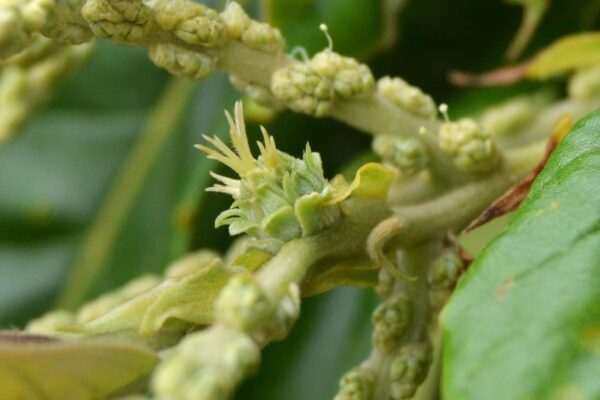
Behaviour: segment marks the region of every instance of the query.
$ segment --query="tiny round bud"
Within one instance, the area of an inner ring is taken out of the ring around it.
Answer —
[[[157,43],[149,47],[149,57],[157,66],[165,69],[174,75],[195,79],[202,79],[208,76],[214,71],[216,63],[216,59],[197,51],[192,51],[178,45]]]
[[[286,295],[277,307],[272,318],[267,325],[264,334],[272,340],[283,340],[289,333],[293,325],[296,321],[300,312],[300,290],[297,284],[290,284]]]
[[[217,12],[202,4],[187,0],[146,0],[146,4],[151,7],[155,20],[162,29],[172,32],[181,40],[189,44],[196,45],[200,45],[211,48],[216,47],[221,47],[225,43],[227,36],[225,24]]]
[[[456,122],[449,122],[442,125],[439,132],[438,142],[441,149],[448,154],[452,156],[457,167],[466,171],[479,172],[484,172],[494,167],[497,160],[495,146],[493,141],[489,134],[480,129],[479,125],[472,119],[463,119]]]
[[[251,23],[251,19],[237,2],[233,1],[229,1],[226,6],[224,11],[220,14],[225,24],[228,36],[232,39],[237,40],[241,38],[242,34]]]
[[[437,113],[435,104],[432,98],[424,93],[418,88],[410,85],[401,78],[384,77],[379,80],[377,84],[377,88],[378,92],[383,98],[404,109],[408,112],[417,116],[432,120],[435,119]]]
[[[398,346],[410,323],[411,315],[411,306],[409,301],[404,294],[397,294],[377,307],[372,317],[374,326],[373,339],[374,344],[384,353],[388,353],[394,350]]]
[[[336,95],[346,98],[369,95],[373,92],[375,84],[373,76],[368,66],[359,63],[352,58],[342,56],[328,49],[316,54],[309,63],[318,74],[331,80],[334,91]]]
[[[328,79],[318,73],[312,66],[302,63],[293,63],[295,64],[279,69],[273,74],[271,84],[271,90],[276,97],[294,111],[311,115],[318,117],[323,117],[328,113],[332,106],[334,91]]]
[[[262,289],[252,274],[248,273],[240,273],[232,278],[229,282],[222,290],[216,302],[215,309],[216,319],[229,327],[245,332],[252,332],[262,323],[267,316],[270,306],[269,302]]]
[[[412,138],[394,137],[387,135],[378,135],[373,142],[373,150],[388,164],[395,167],[405,176],[412,176],[426,168],[429,162],[429,155],[426,148],[419,140]]]
[[[153,19],[150,11],[141,0],[126,1],[94,0],[87,0],[81,10],[81,13],[96,36],[107,38],[119,42],[141,45],[146,42],[146,35],[145,26]]]
[[[54,334],[56,333],[66,326],[72,325],[75,319],[73,313],[63,310],[55,310],[57,311],[52,311],[44,315],[29,322],[25,329],[28,332],[38,334]]]
[[[276,54],[283,50],[285,46],[285,42],[281,33],[278,29],[274,28],[268,24],[252,20],[248,27],[242,32],[241,41],[248,46],[262,51],[267,53]]]
[[[339,386],[339,390],[337,394],[334,398],[334,400],[370,400],[372,394],[374,381],[373,376],[368,371],[358,368],[350,371],[345,374],[340,381]]]
[[[392,363],[390,369],[390,373],[391,389],[390,398],[394,400],[400,400],[409,399],[413,397],[419,385],[423,382],[427,375],[432,359],[431,350],[429,346],[421,344],[412,344],[402,348]]]

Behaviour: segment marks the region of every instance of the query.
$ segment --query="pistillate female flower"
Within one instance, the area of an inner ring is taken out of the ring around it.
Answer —
[[[307,146],[302,159],[297,159],[277,149],[273,138],[263,129],[263,142],[258,144],[260,155],[256,158],[252,155],[246,134],[241,103],[236,103],[235,118],[226,113],[230,126],[230,133],[233,149],[224,144],[219,138],[204,137],[214,148],[201,145],[196,146],[210,157],[226,165],[239,175],[239,179],[234,179],[215,174],[211,175],[221,182],[208,190],[230,194],[235,199],[230,209],[220,214],[216,221],[216,227],[228,225],[231,235],[246,233],[258,239],[275,239],[284,242],[297,237],[312,235],[335,223],[340,213],[336,205],[329,202],[333,197],[332,189],[329,183],[324,177],[320,156]]]

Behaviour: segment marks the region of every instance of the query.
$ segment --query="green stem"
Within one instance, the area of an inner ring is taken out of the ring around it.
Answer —
[[[152,113],[144,129],[107,196],[85,238],[80,251],[58,301],[59,308],[73,309],[79,305],[85,297],[90,287],[106,262],[121,226],[133,202],[164,144],[173,133],[183,111],[192,93],[194,86],[191,82],[179,79],[173,79],[167,87],[160,101]]]

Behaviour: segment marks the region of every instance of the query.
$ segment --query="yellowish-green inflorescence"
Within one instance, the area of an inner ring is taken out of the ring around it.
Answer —
[[[494,167],[498,161],[495,144],[489,132],[482,130],[479,124],[472,119],[466,118],[455,122],[447,122],[442,125],[439,131],[439,138],[438,142],[441,149],[452,157],[454,162],[457,167],[465,171],[472,172],[484,172],[488,171]]]
[[[235,199],[230,209],[220,214],[216,221],[216,226],[228,225],[230,233],[234,235],[245,233],[259,239],[273,239],[282,243],[298,237],[312,235],[335,223],[340,215],[340,209],[334,204],[330,204],[333,197],[333,189],[324,177],[320,156],[307,146],[302,159],[297,159],[276,149],[274,139],[263,130],[263,142],[258,144],[260,155],[256,158],[252,155],[246,134],[240,102],[236,106],[235,120],[228,114],[233,150],[226,146],[219,138],[204,137],[215,147],[197,146],[212,158],[221,162],[229,167],[239,175],[239,179],[234,179],[215,174],[212,175],[221,182],[209,190],[230,194]]]
[[[342,56],[329,49],[327,49],[315,55],[312,59],[305,62],[295,63],[274,72],[271,82],[271,89],[275,97],[285,104],[294,111],[320,117],[327,115],[331,110],[336,100],[340,100],[367,96],[373,93],[375,86],[375,82],[369,67],[351,58]]]

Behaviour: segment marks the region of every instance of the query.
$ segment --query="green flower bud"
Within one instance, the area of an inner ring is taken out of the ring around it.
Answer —
[[[337,394],[334,398],[334,400],[370,400],[372,394],[374,381],[372,375],[365,370],[358,368],[346,373],[340,381],[340,388]]]
[[[383,98],[404,109],[408,112],[417,116],[432,120],[436,118],[437,112],[435,103],[431,97],[422,92],[419,88],[409,85],[407,82],[400,78],[382,77],[377,83],[377,88],[378,92]]]
[[[225,10],[221,13],[221,17],[225,24],[228,37],[240,41],[248,46],[267,53],[279,53],[285,48],[285,42],[280,31],[268,24],[252,20],[238,3],[232,1],[227,4]]]
[[[152,10],[155,20],[162,29],[174,33],[176,37],[188,44],[205,46],[210,48],[223,46],[227,38],[225,24],[217,12],[206,6],[190,0],[144,0],[144,3]]]
[[[285,42],[280,31],[266,23],[251,21],[248,27],[242,32],[241,41],[248,46],[265,52],[275,54],[281,52],[285,46]]]
[[[223,21],[224,21],[227,33],[230,38],[236,40],[240,40],[244,31],[248,28],[252,21],[241,6],[236,1],[231,1],[227,3],[224,11],[220,14]]]
[[[427,375],[429,367],[432,361],[432,356],[430,347],[422,344],[413,344],[402,348],[392,363],[390,369],[390,374],[391,388],[390,399],[397,400],[409,399],[413,397],[418,387],[425,379]]]
[[[309,63],[317,73],[331,80],[335,93],[341,97],[346,98],[369,95],[373,92],[375,85],[373,76],[368,66],[358,63],[355,59],[342,56],[328,49],[315,55]]]
[[[216,59],[197,51],[192,51],[180,46],[169,44],[156,43],[149,47],[149,56],[156,66],[163,68],[168,71],[173,75],[185,77],[193,79],[202,79],[210,75],[215,69]]]
[[[578,71],[572,76],[569,82],[568,89],[569,96],[576,99],[585,100],[600,96],[600,66],[595,66],[587,68]]]
[[[151,12],[144,4],[141,0],[124,1],[114,0],[88,0],[82,8],[81,12],[83,16],[96,36],[113,40],[113,41],[139,45],[145,44],[147,40],[146,37],[147,25],[152,22],[152,16]]]
[[[286,338],[299,315],[300,311],[300,290],[297,284],[290,284],[287,293],[275,310],[274,315],[268,323],[265,330],[264,335],[272,340],[282,340]]]
[[[270,309],[270,303],[259,284],[251,273],[240,273],[232,278],[229,282],[222,290],[216,302],[215,309],[215,315],[218,321],[229,327],[245,332],[254,332],[266,318]]]
[[[334,90],[329,79],[319,74],[312,66],[302,63],[295,63],[291,65],[280,69],[273,74],[271,82],[271,90],[276,97],[294,111],[311,115],[318,117],[323,117],[330,111],[334,97]]]
[[[425,147],[422,142],[414,138],[394,137],[387,135],[378,135],[373,142],[373,150],[388,164],[395,167],[405,176],[412,176],[426,168],[429,162],[429,155]]]
[[[428,278],[430,289],[429,295],[432,306],[438,310],[442,308],[458,281],[464,270],[464,264],[462,260],[456,252],[452,250],[448,250],[435,259],[429,267]]]
[[[21,51],[28,43],[30,35],[26,28],[24,18],[20,9],[15,5],[3,5],[0,8],[0,59],[4,59],[13,55]]]
[[[43,35],[57,40],[64,43],[75,44],[81,44],[89,41],[93,38],[93,34],[87,21],[84,19],[82,7],[84,4],[84,0],[37,0],[41,5],[37,8],[36,19],[38,22],[42,20],[42,15],[46,14],[46,20],[43,26],[39,30]],[[50,5],[51,2],[55,4]]]
[[[484,172],[494,167],[497,161],[495,145],[491,137],[487,132],[482,130],[478,124],[472,119],[463,119],[456,122],[447,122],[442,125],[439,132],[438,143],[442,150],[453,157],[455,165],[465,171]]]
[[[374,327],[373,338],[374,343],[383,353],[388,353],[394,350],[400,343],[410,323],[411,315],[411,306],[409,301],[404,294],[397,294],[377,307],[372,317]]]
[[[189,335],[173,351],[164,362],[157,367],[152,380],[152,389],[159,399],[196,400],[222,400],[230,397],[237,383],[246,376],[255,371],[260,360],[260,351],[257,345],[248,337],[238,332],[232,331],[223,331],[223,335],[216,338],[211,336],[205,332]],[[219,344],[218,353],[214,350]]]
[[[341,214],[336,204],[327,204],[333,195],[328,181],[324,178],[321,160],[318,154],[312,152],[308,146],[301,161],[277,150],[274,140],[263,130],[264,143],[259,143],[260,156],[256,159],[251,153],[245,131],[241,102],[236,107],[236,116],[235,121],[227,114],[231,128],[231,137],[235,153],[217,138],[206,138],[217,150],[204,146],[196,146],[213,158],[228,166],[238,173],[240,179],[233,179],[213,174],[221,183],[209,189],[231,195],[235,199],[232,208],[220,214],[216,221],[216,226],[229,225],[229,230],[232,235],[246,233],[258,239],[274,239],[282,243],[298,237],[311,235],[319,232],[336,222]]]

